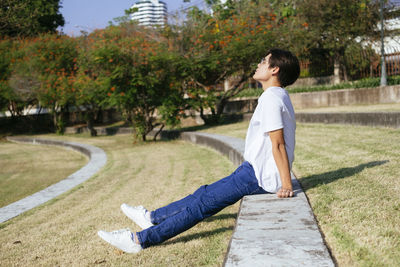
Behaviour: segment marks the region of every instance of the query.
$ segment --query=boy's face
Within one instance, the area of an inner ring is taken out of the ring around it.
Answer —
[[[254,75],[253,74],[253,79],[260,82],[264,81],[269,81],[274,73],[276,68],[270,68],[269,65],[269,59],[271,56],[271,54],[269,54],[264,58],[263,58],[261,62],[258,65],[258,67]]]

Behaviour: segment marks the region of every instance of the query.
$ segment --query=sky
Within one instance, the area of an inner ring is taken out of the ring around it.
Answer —
[[[61,3],[62,7],[60,11],[65,20],[65,24],[62,30],[65,34],[72,36],[78,36],[82,30],[90,33],[93,30],[107,27],[110,21],[117,17],[124,16],[125,14],[124,10],[128,9],[137,1],[133,0],[62,0]],[[183,0],[161,0],[167,4],[168,13],[174,13],[180,9],[196,5],[200,8],[205,8],[204,0],[191,0],[190,3],[184,3]]]
[[[124,10],[129,9],[137,0],[61,0],[62,7],[60,10],[65,20],[65,24],[62,30],[66,35],[75,36],[79,35],[82,30],[90,33],[92,31],[96,29],[104,28],[109,25],[108,21],[112,21],[115,18],[125,15]],[[197,5],[200,8],[205,8],[204,0],[191,0],[190,3],[184,3],[183,0],[163,0],[167,5],[169,13],[173,13],[182,8],[186,8],[193,5]],[[391,0],[391,2],[400,5],[400,0]]]

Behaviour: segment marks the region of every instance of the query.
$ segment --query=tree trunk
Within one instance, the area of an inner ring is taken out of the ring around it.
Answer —
[[[200,107],[200,116],[201,118],[204,122],[206,125],[206,120],[207,120],[206,116],[205,116],[203,107]]]
[[[340,64],[339,55],[337,54],[335,54],[334,59],[334,84],[339,84],[340,82]]]
[[[94,112],[92,111],[87,111],[86,113],[86,117],[87,127],[89,130],[92,137],[97,136],[97,132],[94,128]]]
[[[228,99],[226,98],[220,98],[215,105],[215,107],[210,110],[212,110],[212,114],[208,116],[201,113],[201,117],[207,125],[214,125],[220,123],[222,117],[223,111]]]
[[[154,136],[153,141],[156,141],[157,137],[162,131],[165,125],[163,124],[162,124],[160,129],[158,130]]]
[[[343,49],[341,49],[339,53],[339,63],[341,72],[341,76],[340,76],[342,81],[348,81],[348,75],[346,66],[345,57],[345,50]]]
[[[55,105],[53,108],[52,106],[53,121],[56,133],[62,135],[64,134],[65,130],[65,118],[64,120],[65,111],[62,107],[58,113],[57,111]]]
[[[342,64],[342,69],[341,67],[342,71],[342,74],[343,80],[347,82],[349,80],[346,66],[344,65],[346,64]]]
[[[217,115],[220,116],[221,116],[223,112],[228,99],[224,98],[221,98],[217,103]]]
[[[52,110],[53,119],[54,129],[56,133],[57,131],[57,127],[58,123],[57,114],[54,108]]]

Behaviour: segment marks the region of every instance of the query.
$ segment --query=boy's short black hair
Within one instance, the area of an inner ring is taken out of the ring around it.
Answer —
[[[277,77],[282,87],[288,86],[292,84],[296,81],[299,76],[300,72],[299,62],[296,56],[289,51],[274,48],[267,51],[267,56],[271,54],[269,61],[269,67],[279,67],[279,71]]]

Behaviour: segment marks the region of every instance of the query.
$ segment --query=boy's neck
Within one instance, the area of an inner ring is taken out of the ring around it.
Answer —
[[[263,90],[266,91],[268,88],[273,87],[281,87],[281,85],[278,81],[274,80],[268,80],[270,81],[262,82],[261,82]]]

